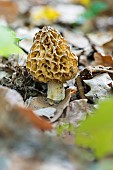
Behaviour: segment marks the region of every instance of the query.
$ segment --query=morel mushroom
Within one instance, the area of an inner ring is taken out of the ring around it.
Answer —
[[[47,98],[59,102],[65,98],[65,91],[63,85],[63,83],[70,79],[74,78],[77,72],[77,57],[71,52],[70,48],[67,44],[66,40],[62,37],[58,31],[53,28],[49,26],[45,26],[39,32],[35,34],[35,36],[33,40],[33,44],[27,58],[26,66],[28,70],[35,80],[46,83],[48,83],[48,85]]]

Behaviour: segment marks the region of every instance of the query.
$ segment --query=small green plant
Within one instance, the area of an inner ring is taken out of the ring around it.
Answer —
[[[57,126],[57,133],[60,137],[62,135],[64,131],[68,132],[69,133],[73,133],[74,135],[75,131],[75,128],[73,124],[68,123],[64,123],[61,125]]]
[[[106,3],[101,1],[98,1],[94,2],[90,3],[90,4],[87,10],[83,13],[83,17],[86,19],[91,19],[97,16],[103,11],[107,9],[108,7]]]
[[[1,38],[0,45],[0,56],[7,57],[12,54],[18,54],[22,53],[22,50],[19,48],[18,43],[20,40],[21,39],[16,38],[16,36],[15,32],[8,28],[3,26],[0,26],[0,40]]]
[[[82,14],[79,18],[78,17],[77,23],[82,24],[86,21],[90,19],[92,19],[99,15],[100,13],[108,9],[108,5],[104,2],[102,1],[96,1],[94,2],[90,2],[87,7],[85,12],[83,13]]]

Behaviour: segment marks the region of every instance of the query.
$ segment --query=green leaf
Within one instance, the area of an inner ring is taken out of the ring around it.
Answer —
[[[95,1],[97,2],[92,2],[90,5],[90,9],[94,12],[92,13],[98,14],[103,11],[107,9],[108,7],[108,6],[105,2],[99,1]]]
[[[89,6],[89,7],[82,15],[83,18],[87,19],[91,19],[97,16],[98,14],[99,16],[99,12],[100,13],[108,8],[107,4],[105,2],[99,1],[95,1],[97,2],[92,2]]]
[[[82,123],[80,127],[77,128],[76,133],[76,144],[83,147],[92,149],[97,157],[97,158],[101,158],[111,153],[113,153],[113,99],[111,98],[112,99],[108,99],[105,101],[101,102],[98,109],[93,112],[95,113],[91,116],[87,118],[87,120]]]
[[[16,37],[15,33],[8,28],[1,26],[0,27],[0,39],[1,37],[0,46],[0,55],[4,57],[7,57],[12,54],[18,54],[22,53],[22,51],[15,43],[15,37]]]

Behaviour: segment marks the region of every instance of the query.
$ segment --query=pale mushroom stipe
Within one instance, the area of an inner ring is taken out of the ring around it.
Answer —
[[[69,46],[66,41],[57,30],[49,26],[44,26],[39,32],[35,34],[35,36],[33,40],[33,44],[27,58],[26,67],[28,71],[33,77],[35,80],[49,84],[48,85],[47,98],[54,101],[59,102],[65,98],[65,90],[62,84],[71,79],[74,78],[77,73],[78,69],[77,64],[78,63],[77,56],[71,51]]]

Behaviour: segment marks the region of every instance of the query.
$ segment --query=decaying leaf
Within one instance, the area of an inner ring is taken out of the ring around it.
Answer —
[[[111,67],[105,67],[101,65],[96,65],[98,66],[87,66],[84,70],[80,71],[80,76],[81,76],[83,80],[90,79],[94,77],[96,75],[104,73],[113,74],[113,70],[111,70]]]
[[[0,2],[0,16],[4,16],[8,22],[11,22],[15,20],[17,16],[18,12],[18,7],[16,3],[16,2],[8,0],[4,0],[6,1],[3,0],[1,1]]]
[[[77,21],[79,16],[85,11],[85,8],[83,6],[70,4],[58,4],[56,7],[56,8],[60,13],[61,15],[59,19],[60,22],[66,24],[71,24]],[[70,12],[67,12],[68,11]]]
[[[41,116],[47,117],[49,119],[53,118],[55,114],[56,110],[55,108],[51,107],[46,107],[48,108],[44,108],[36,110],[34,112],[36,115]]]
[[[103,44],[103,46],[102,46],[105,53],[105,55],[113,55],[113,37],[111,40]]]
[[[51,167],[53,170],[53,166],[52,163],[54,163],[55,167],[55,169],[62,169],[62,168],[66,170],[70,169],[71,170],[75,169],[75,164],[77,163],[76,167],[81,167],[78,160],[76,159],[73,164],[72,158],[73,159],[74,158],[76,153],[75,149],[71,148],[64,144],[59,140],[56,141],[49,136],[49,138],[47,135],[38,133],[37,134],[36,129],[33,128],[31,122],[33,123],[39,128],[43,130],[48,129],[49,131],[52,127],[50,123],[45,120],[35,116],[35,114],[33,114],[32,110],[27,109],[23,106],[22,108],[23,100],[21,101],[20,102],[21,96],[14,90],[9,89],[1,86],[0,89],[0,144],[0,169],[9,170],[15,170],[22,169],[20,170],[31,169],[29,170],[43,169],[43,170]],[[59,163],[59,166],[56,165]],[[48,157],[48,153],[50,154]],[[69,155],[71,156],[69,159]],[[20,106],[19,101],[21,104]]]
[[[31,12],[31,16],[32,16],[37,13],[38,15],[38,17],[46,19],[44,17],[41,16],[46,16],[47,19],[48,17],[51,21],[53,20],[54,22],[57,18],[58,20],[59,21],[63,23],[71,24],[75,22],[77,20],[78,20],[79,15],[83,13],[85,10],[85,8],[83,6],[79,5],[68,4],[64,3],[60,3],[59,5],[59,3],[55,5],[53,9],[53,6],[49,6],[50,10],[48,12],[47,10],[45,11],[46,8],[42,6],[39,6],[32,8]],[[45,22],[43,21],[40,22],[45,24],[44,25],[48,23],[46,21],[45,19]],[[35,23],[38,24],[40,23]],[[40,12],[37,12],[38,11]],[[68,11],[70,12],[67,12]]]
[[[113,36],[111,32],[103,32],[105,31],[102,32],[90,33],[87,35],[89,39],[93,44],[97,46],[101,46],[106,43],[110,41],[111,41],[111,40]]]
[[[25,108],[19,107],[15,107],[14,110],[16,112],[18,112],[24,116],[28,119],[29,119],[29,122],[35,125],[35,127],[44,131],[48,130],[52,130],[53,128],[49,121],[46,120],[40,117],[35,115],[35,114],[32,110]]]
[[[99,99],[105,97],[110,94],[111,90],[110,86],[108,85],[113,83],[111,78],[110,77],[108,73],[105,73],[98,75],[92,78],[93,79],[86,80],[82,80],[90,87],[90,91],[84,95],[87,97],[94,100]]]
[[[69,43],[74,45],[75,46],[80,48],[84,48],[88,46],[89,46],[89,41],[88,40],[84,35],[80,34],[75,34],[73,31],[73,33],[69,31],[66,30],[62,33],[64,33],[64,36]]]
[[[20,28],[16,29],[16,33],[17,37],[21,37],[22,41],[20,41],[19,46],[23,48],[23,50],[24,48],[26,52],[29,52],[32,44],[32,40],[34,36],[39,30],[38,26],[37,28],[34,28],[30,29],[26,27],[22,28],[18,27]]]
[[[104,56],[99,53],[94,53],[94,58],[95,60],[94,65],[102,65],[108,67],[112,67],[113,70],[113,60],[112,56]]]
[[[106,67],[99,65],[95,66],[88,66],[84,68],[86,69],[81,70],[77,77],[76,78],[76,83],[78,91],[79,97],[82,99],[86,99],[86,95],[84,94],[87,94],[90,90],[90,86],[87,86],[87,82],[86,84],[85,81],[90,80],[92,80],[95,76],[100,75],[104,73],[106,73],[110,74],[111,78],[113,74],[113,70],[111,70],[111,67]],[[96,83],[96,80],[95,81]],[[90,98],[91,100],[91,97]]]
[[[103,45],[112,40],[113,35],[112,32],[106,32],[102,31],[104,32],[99,32],[91,33],[87,34],[87,36],[91,44],[93,44],[94,47],[96,51],[104,55],[109,55],[107,54],[106,54],[104,49],[103,46]]]
[[[75,100],[69,103],[69,105],[66,110],[66,117],[69,122],[70,123],[74,125],[76,128],[78,124],[78,123],[83,120],[85,120],[87,114],[90,110],[90,106],[87,102],[87,99],[81,99],[79,100]]]
[[[55,122],[59,117],[61,117],[62,114],[64,110],[69,104],[70,99],[71,95],[71,91],[69,88],[66,92],[66,96],[64,100],[63,100],[58,104],[56,104],[52,106],[51,107],[47,101],[46,97],[33,97],[28,103],[28,100],[25,102],[30,104],[27,106],[35,111],[33,112],[38,112],[38,109],[40,113],[40,109],[43,109],[47,111],[47,110],[49,111],[48,108],[53,110],[54,108],[55,113],[54,111],[54,116],[52,117],[50,116],[50,112],[45,112],[47,113],[43,115],[46,116],[44,117],[50,118],[51,122]],[[36,114],[37,116],[37,113]]]
[[[5,105],[7,105],[7,104],[12,107],[12,106],[17,105],[19,105],[24,106],[24,102],[23,99],[19,93],[14,90],[10,89],[6,87],[4,87],[0,85],[0,92],[1,104],[0,102],[1,109],[5,109]]]
[[[16,134],[16,130],[18,130],[14,128],[17,127],[18,127],[19,130],[18,131],[22,132],[22,128],[24,130],[28,129],[33,125],[34,125],[38,128],[44,130],[48,130],[52,129],[52,125],[47,121],[46,120],[41,118],[38,116],[36,116],[32,110],[25,108],[24,103],[23,105],[23,100],[20,94],[14,90],[12,90],[6,87],[0,86],[0,99],[1,97],[0,106],[0,132],[4,134],[5,133],[14,134],[12,133]]]

